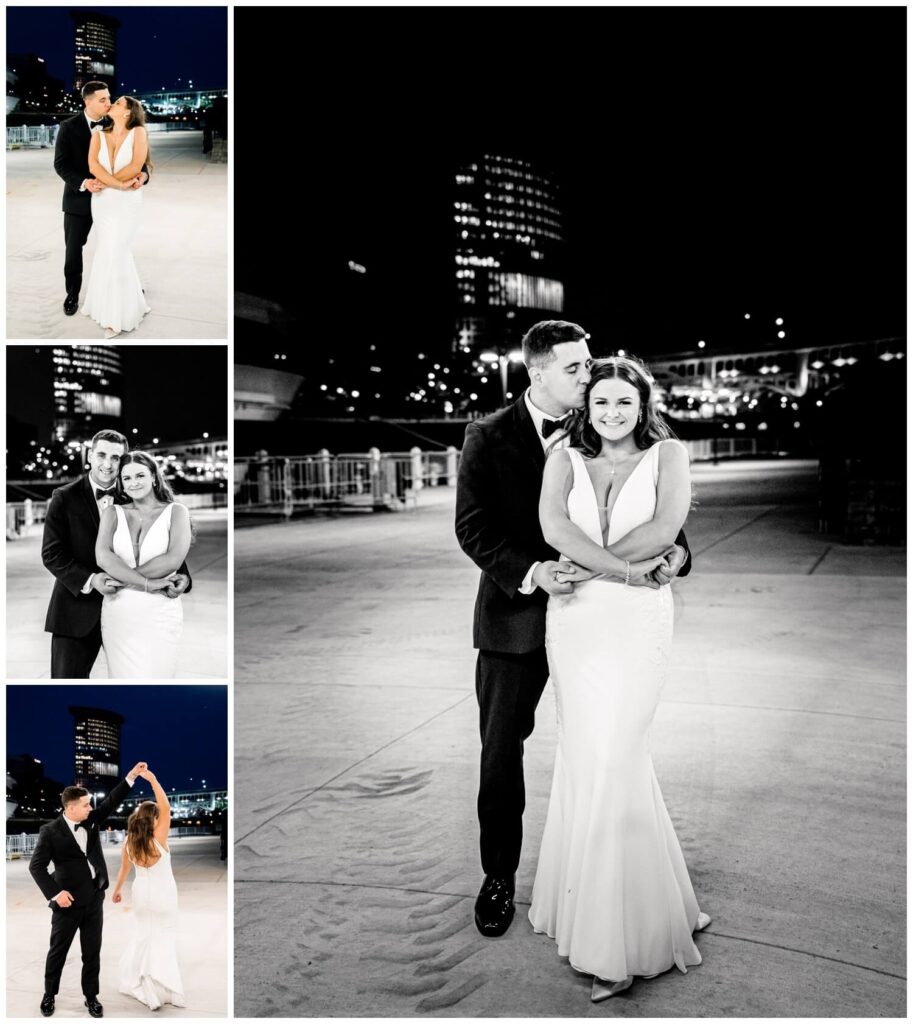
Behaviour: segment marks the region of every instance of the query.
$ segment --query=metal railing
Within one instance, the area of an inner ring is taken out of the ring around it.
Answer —
[[[7,127],[6,148],[11,149],[19,147],[33,147],[46,148],[54,146],[59,125],[52,125]]]
[[[6,510],[6,534],[7,540],[15,540],[29,535],[33,526],[43,523],[46,517],[48,502],[27,499],[22,502],[7,503]]]
[[[365,453],[345,453],[334,455],[325,450],[313,455],[287,457],[273,456],[262,453],[255,457],[235,460],[235,511],[290,515],[295,511],[328,508],[398,509],[414,507],[419,491],[426,486],[455,485],[459,454],[452,446],[443,452],[423,452],[417,447],[408,452],[381,453],[376,447]]]
[[[8,860],[30,855],[34,852],[39,837],[37,833],[6,835],[6,859]],[[205,835],[215,835],[211,828],[203,826],[196,827],[186,826],[172,827],[169,831],[169,839],[182,838]],[[104,844],[115,846],[120,846],[125,839],[126,831],[110,829],[99,831],[100,841]]]

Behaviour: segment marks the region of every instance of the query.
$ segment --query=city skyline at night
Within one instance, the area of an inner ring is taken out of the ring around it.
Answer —
[[[196,88],[218,88],[227,86],[227,9],[223,7],[138,7],[95,7],[81,10],[117,20],[117,78],[111,90],[134,94],[186,87],[191,81]],[[76,51],[73,18],[68,7],[7,7],[7,54],[34,53],[42,58],[50,75],[63,81],[65,90],[73,89]]]
[[[228,777],[227,720],[227,691],[225,686],[177,685],[172,686],[145,684],[138,686],[104,685],[65,686],[51,684],[7,686],[7,755],[14,758],[25,753],[40,759],[47,777],[69,784],[74,781],[74,718],[69,709],[76,704],[106,710],[124,717],[120,738],[121,778],[138,760],[146,760],[165,788],[181,791],[200,789],[204,779],[208,789],[226,789]],[[136,785],[149,789],[142,779]]]

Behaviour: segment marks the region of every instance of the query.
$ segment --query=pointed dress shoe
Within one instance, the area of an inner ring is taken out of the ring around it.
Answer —
[[[63,307],[66,316],[71,316],[77,312],[79,299],[79,294],[67,294]]]
[[[94,1018],[102,1018],[104,1015],[103,1006],[98,1000],[96,996],[91,997],[86,997],[85,1004],[87,1006],[90,1016]]]
[[[515,911],[513,900],[514,888],[513,879],[486,876],[475,904],[475,923],[480,933],[487,937],[496,937],[505,933],[512,922]]]
[[[40,1004],[40,1011],[43,1017],[48,1017],[54,1014],[55,1008],[55,995],[45,994],[44,995]]]

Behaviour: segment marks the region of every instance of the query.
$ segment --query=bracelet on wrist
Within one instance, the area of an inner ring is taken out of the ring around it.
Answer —
[[[631,566],[629,560],[625,560],[625,572],[624,585],[628,585],[630,583],[631,575]]]

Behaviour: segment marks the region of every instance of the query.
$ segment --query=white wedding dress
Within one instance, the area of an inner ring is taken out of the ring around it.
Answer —
[[[146,303],[141,282],[134,261],[131,246],[140,222],[143,202],[143,188],[124,191],[109,187],[91,196],[91,209],[97,244],[82,312],[105,328],[112,328],[117,331],[132,331],[150,310]],[[117,153],[115,165],[111,165],[109,149],[110,137],[106,132],[100,132],[99,161],[109,173],[114,174],[129,165],[133,158],[133,142],[135,129],[131,129]]]
[[[132,936],[119,961],[119,992],[133,996],[153,1010],[167,1003],[180,1007],[185,1006],[183,985],[177,959],[177,922],[178,910],[177,889],[172,870],[170,852],[153,839],[161,858],[147,868],[134,864],[135,874],[132,890]]]
[[[160,593],[149,593],[125,587],[103,598],[101,616],[102,643],[108,666],[108,677],[112,679],[137,678],[154,679],[173,678],[176,674],[178,649],[183,627],[182,597],[169,598]],[[114,553],[132,569],[168,551],[174,502],[164,507],[140,541],[139,550],[135,552],[125,509],[119,505],[114,506],[117,521],[112,543]]]
[[[558,741],[552,787],[529,914],[534,929],[557,940],[558,950],[578,971],[612,981],[700,964],[701,956],[691,937],[700,913],[680,847],[655,776],[649,745],[649,732],[665,679],[673,628],[673,598],[669,585],[656,590],[597,580],[578,584],[571,595],[548,599],[546,645],[557,707]],[[668,439],[649,448],[614,497],[606,543],[613,543],[654,516],[660,445],[680,443]],[[604,543],[596,494],[580,451],[568,449],[575,474],[567,503],[570,520],[602,547]]]

